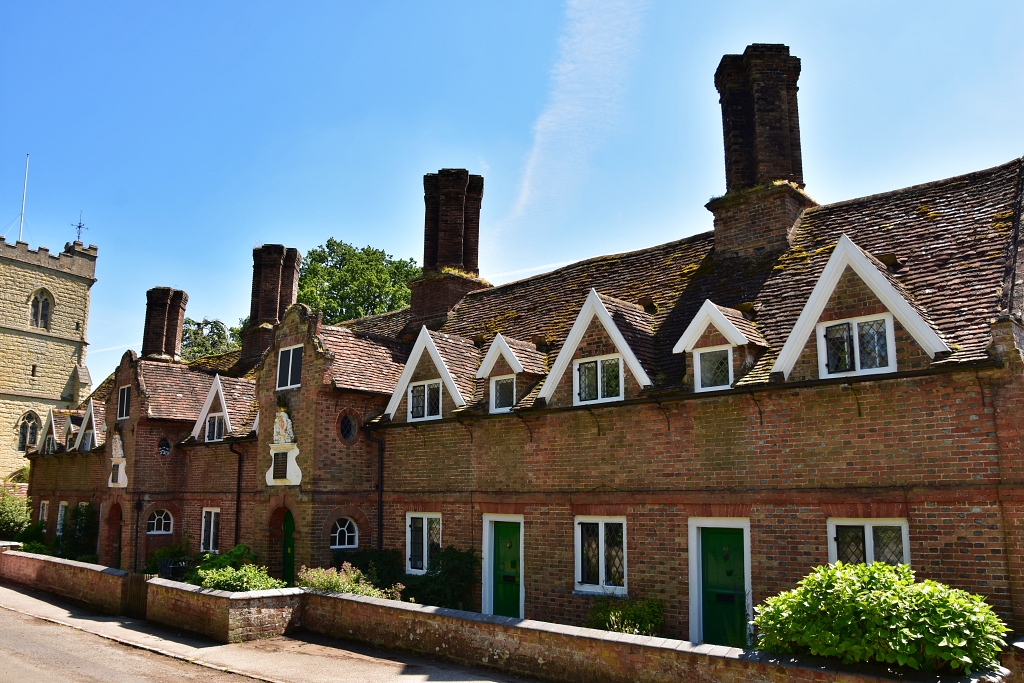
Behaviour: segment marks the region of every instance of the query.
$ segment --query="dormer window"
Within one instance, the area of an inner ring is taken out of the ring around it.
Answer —
[[[437,379],[420,382],[410,383],[408,390],[408,421],[435,419],[441,418],[441,380]]]
[[[301,386],[301,375],[302,367],[303,347],[301,345],[284,349],[279,352],[279,358],[277,384],[277,390],[295,388]]]
[[[694,368],[695,392],[726,389],[730,387],[733,381],[732,358],[732,346],[719,346],[693,350]]]
[[[83,436],[81,446],[79,450],[87,452],[92,450],[94,443],[94,432],[90,430],[85,432]]]
[[[70,451],[73,446],[75,438],[73,434],[69,433],[66,438],[65,447],[65,451]]]
[[[491,378],[490,382],[491,386],[491,400],[490,413],[502,413],[509,412],[514,405],[516,400],[516,386],[515,375],[506,375]]]
[[[224,436],[224,419],[223,414],[212,414],[207,416],[205,442],[214,442],[223,440]]]
[[[574,360],[574,405],[622,400],[623,374],[621,355],[616,354],[598,357]]]
[[[47,435],[44,442],[44,454],[51,454],[55,453],[56,449],[56,443],[55,438],[51,435]]]
[[[130,414],[130,386],[121,386],[118,391],[118,400],[117,419],[119,420],[128,418]]]
[[[884,314],[839,321],[824,322],[817,325],[817,346],[819,365],[820,378],[889,372],[896,372],[896,357],[892,315]]]

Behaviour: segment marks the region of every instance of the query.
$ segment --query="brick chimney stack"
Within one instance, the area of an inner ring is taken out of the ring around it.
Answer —
[[[486,283],[479,279],[479,264],[478,260],[480,215],[484,186],[483,176],[472,175],[465,169],[442,169],[424,176],[425,227],[424,238],[423,276],[409,283],[411,291],[412,324],[417,327],[423,324],[433,325],[443,321],[447,314],[468,292],[487,287]]]
[[[724,55],[715,74],[715,84],[719,93],[722,112],[727,194],[712,201],[706,207],[715,214],[715,246],[717,254],[746,255],[783,250],[788,247],[790,235],[804,209],[816,205],[803,191],[804,185],[797,102],[797,82],[800,72],[800,59],[791,56],[786,45],[752,44],[740,55]]]
[[[289,306],[296,302],[301,256],[295,248],[288,248],[279,244],[269,244],[253,249],[253,273],[249,324],[243,332],[241,360],[246,361],[258,360],[272,343],[273,326],[280,322]]]
[[[188,297],[185,292],[167,287],[156,287],[147,291],[147,305],[142,348],[142,357],[152,360],[180,361],[183,325]]]

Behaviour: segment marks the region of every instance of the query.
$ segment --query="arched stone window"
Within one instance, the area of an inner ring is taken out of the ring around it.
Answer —
[[[41,290],[36,291],[32,296],[30,302],[30,325],[37,328],[49,329],[54,304],[52,296],[45,290]]]
[[[155,510],[148,518],[146,530],[146,534],[168,534],[172,533],[173,527],[173,518],[171,514],[168,510]]]
[[[357,526],[353,520],[345,517],[342,517],[335,521],[330,538],[330,547],[332,550],[341,549],[354,549],[358,548],[358,530]]]
[[[18,451],[25,452],[28,446],[36,446],[40,427],[39,417],[31,412],[23,416],[18,427]]]

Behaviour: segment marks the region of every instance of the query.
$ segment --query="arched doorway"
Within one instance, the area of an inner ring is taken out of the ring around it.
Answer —
[[[291,511],[286,511],[282,523],[282,579],[290,586],[294,585],[294,535],[295,525],[293,516]]]

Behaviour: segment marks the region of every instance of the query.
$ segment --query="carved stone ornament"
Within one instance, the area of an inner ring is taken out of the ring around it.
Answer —
[[[111,457],[115,459],[124,457],[123,444],[120,434],[116,433],[113,435]]]
[[[295,442],[292,421],[288,414],[285,410],[278,410],[274,421],[273,440],[273,444],[291,444]]]

